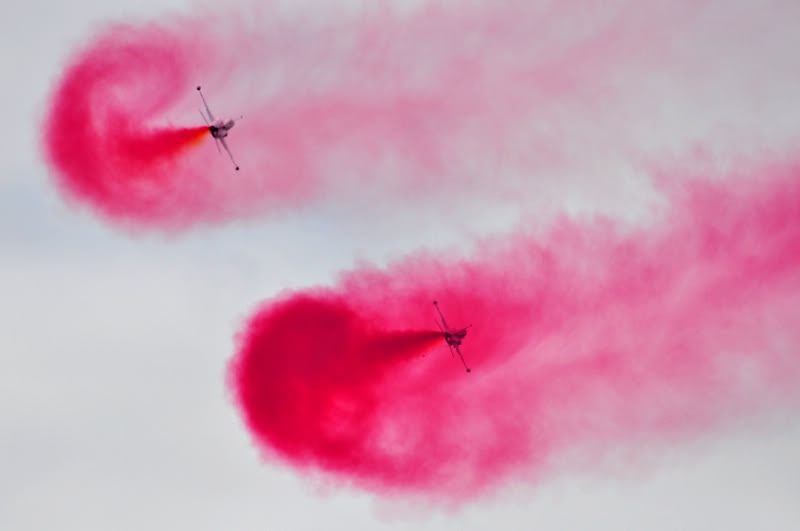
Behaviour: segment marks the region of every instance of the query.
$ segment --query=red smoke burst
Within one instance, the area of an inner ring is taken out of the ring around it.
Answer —
[[[499,483],[515,476],[539,476],[572,451],[604,450],[639,439],[658,441],[702,431],[727,418],[775,400],[795,399],[800,377],[800,313],[800,171],[794,166],[759,170],[769,181],[697,182],[670,191],[671,208],[652,228],[629,231],[609,220],[587,223],[560,221],[543,239],[522,235],[485,245],[479,257],[466,263],[415,257],[383,271],[361,269],[347,274],[336,289],[298,293],[264,305],[250,320],[232,363],[232,384],[246,422],[259,446],[300,468],[317,470],[383,494],[400,493],[453,502],[489,492]],[[411,357],[428,349],[436,336],[389,336],[384,330],[420,329],[433,322],[433,298],[439,299],[450,325],[475,323],[461,348],[473,371],[468,375],[449,355],[440,335],[436,355],[417,360]]]
[[[395,368],[430,349],[442,336],[440,332],[387,330],[355,313],[345,302],[335,297],[300,297],[291,298],[264,310],[249,325],[239,364],[236,368],[236,385],[250,428],[287,458],[303,467],[309,458],[323,460],[326,468],[347,472],[359,467],[377,433],[383,382],[392,380]]]

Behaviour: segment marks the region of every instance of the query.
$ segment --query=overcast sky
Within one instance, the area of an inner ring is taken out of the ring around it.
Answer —
[[[511,484],[493,499],[477,501],[460,511],[418,510],[349,489],[326,492],[281,464],[261,462],[223,387],[225,366],[233,351],[233,336],[255,303],[282,290],[327,283],[361,259],[383,262],[425,245],[454,244],[478,229],[439,215],[434,205],[375,219],[379,206],[356,215],[346,204],[306,210],[281,218],[234,223],[174,237],[130,237],[62,201],[40,156],[37,140],[44,104],[67,54],[104,23],[132,16],[156,19],[173,10],[189,10],[188,2],[143,0],[52,2],[36,0],[9,4],[0,35],[5,110],[0,165],[0,445],[0,528],[4,530],[73,529],[77,530],[450,529],[516,529],[787,530],[800,528],[800,415],[791,407],[754,418],[743,418],[695,441],[650,452],[620,448],[621,458],[590,470],[571,470],[537,485]],[[745,129],[758,118],[775,126],[758,130],[759,143],[773,137],[779,146],[798,138],[800,117],[792,104],[800,84],[800,72],[777,71],[764,84],[757,109],[736,89],[716,100],[705,93],[653,135],[653,145],[680,146],[686,137],[667,138],[671,130],[714,131],[719,114]],[[592,203],[571,175],[544,200],[551,210],[611,207]],[[778,46],[774,37],[741,59],[743,71],[768,72]],[[772,20],[759,10],[761,25],[788,39],[796,29],[779,14]],[[721,58],[723,77],[706,90],[736,82],[737,58]],[[499,227],[512,221],[500,211],[483,215]],[[716,101],[704,122],[696,109]],[[424,229],[436,221],[454,221],[430,232]],[[750,14],[741,9],[736,16],[745,22]],[[747,143],[740,133],[730,145]],[[614,163],[601,160],[598,169]]]

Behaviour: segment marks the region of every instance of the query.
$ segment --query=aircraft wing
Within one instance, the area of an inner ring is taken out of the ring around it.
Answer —
[[[206,109],[209,118],[212,123],[215,119],[203,95],[200,89],[200,85],[199,87],[198,85],[197,90],[200,95]]]
[[[226,143],[224,138],[218,138],[219,141],[227,152],[237,171],[239,170],[239,166],[238,165],[235,161],[231,152]]]
[[[458,354],[467,372],[470,372],[470,368],[468,367],[460,350],[458,345],[453,345],[452,344],[451,349],[455,349],[455,350]]]
[[[202,109],[198,109],[198,110],[207,126],[211,127],[211,124],[204,113],[203,113]]]
[[[434,301],[433,303],[437,310],[441,319],[444,329],[448,329],[449,328],[443,315],[438,305],[438,301]]]

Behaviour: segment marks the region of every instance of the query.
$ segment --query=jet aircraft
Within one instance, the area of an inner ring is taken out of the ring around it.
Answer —
[[[208,126],[211,135],[214,139],[219,152],[219,144],[222,144],[238,172],[239,166],[235,161],[231,152],[224,138],[228,136],[230,129],[234,128],[235,122],[233,119],[224,120],[220,119],[215,119],[201,91],[201,86],[198,85],[196,88],[206,108],[207,116],[200,110],[201,115]]]
[[[437,310],[441,319],[441,323],[436,319],[437,324],[444,335],[445,340],[450,349],[451,356],[455,356],[454,351],[458,354],[467,372],[471,372],[464,359],[459,347],[461,344],[467,333],[467,329],[473,325],[471,324],[461,329],[455,329],[448,326],[444,317],[438,305],[438,301],[432,301]]]

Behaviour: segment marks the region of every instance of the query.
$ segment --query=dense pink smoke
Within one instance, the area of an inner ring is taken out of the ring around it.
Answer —
[[[327,13],[314,17],[290,17],[271,6],[252,12],[227,11],[218,17],[169,19],[162,23],[137,26],[116,25],[94,37],[71,58],[54,89],[44,126],[43,147],[60,188],[72,199],[87,204],[113,222],[141,228],[178,229],[293,208],[318,201],[351,197],[371,189],[385,201],[431,193],[446,197],[503,194],[529,186],[528,178],[515,183],[491,179],[500,161],[505,168],[521,165],[529,172],[568,159],[563,136],[552,134],[567,104],[571,115],[590,119],[613,107],[620,97],[607,82],[614,72],[663,44],[654,36],[665,34],[687,15],[659,4],[633,11],[630,2],[617,0],[604,12],[586,12],[583,6],[557,7],[507,1],[458,6],[432,5],[406,15],[382,7],[358,14]],[[201,104],[193,87],[203,85],[212,110],[220,118],[244,116],[226,139],[242,171],[234,172],[229,160],[216,152],[196,110]],[[582,24],[572,18],[580,12]]]
[[[637,142],[659,144],[661,131],[730,126],[698,115],[728,116],[730,108],[712,106],[728,94],[751,89],[760,102],[774,100],[763,80],[791,70],[796,53],[779,69],[769,60],[747,68],[725,60],[765,39],[778,51],[795,49],[782,38],[762,39],[778,17],[792,23],[796,2],[772,1],[784,16],[729,16],[728,2],[613,1],[537,2],[507,0],[427,5],[404,14],[382,6],[357,14],[315,12],[294,18],[272,5],[200,18],[167,19],[161,24],[114,26],[95,36],[71,58],[52,92],[41,137],[45,156],[61,191],[111,221],[134,229],[180,230],[333,201],[342,204],[372,193],[388,208],[434,196],[447,214],[466,198],[480,203],[498,197],[524,207],[534,194],[545,197],[558,167],[594,166],[598,152],[640,156]],[[798,298],[800,283],[800,177],[797,165],[775,165],[720,179],[660,178],[667,205],[651,226],[636,229],[609,219],[557,220],[543,235],[525,231],[482,242],[474,257],[462,259],[420,253],[383,270],[363,268],[344,275],[337,286],[284,294],[263,304],[246,323],[230,367],[230,384],[246,424],[262,452],[305,471],[387,495],[413,495],[446,502],[470,500],[516,478],[539,479],[575,451],[601,456],[613,445],[697,434],[734,415],[769,402],[793,400],[800,380]],[[227,140],[242,170],[236,173],[224,153],[218,155],[198,113],[195,85],[202,85],[217,118],[242,117]],[[473,372],[466,374],[433,326],[435,298],[452,326],[473,325],[461,349]],[[692,83],[720,66],[738,73],[720,77],[693,108],[669,107]],[[736,18],[763,24],[737,46]],[[713,32],[724,46],[697,38]]]
[[[431,255],[410,257],[384,271],[363,268],[346,274],[336,287],[285,294],[260,306],[245,328],[231,366],[231,384],[247,425],[263,452],[297,466],[385,494],[421,495],[430,500],[458,502],[489,493],[513,477],[539,478],[570,452],[602,451],[639,439],[655,441],[696,434],[750,408],[795,398],[800,380],[800,185],[800,165],[775,166],[754,169],[752,176],[677,184],[662,177],[670,205],[649,228],[630,229],[608,220],[558,222],[543,236],[519,235],[485,243],[476,258],[457,261]],[[449,355],[440,333],[432,351],[430,337],[401,331],[434,329],[432,299],[438,299],[451,327],[474,323],[461,348],[473,371],[468,374]]]
[[[170,219],[180,197],[193,206],[204,203],[196,193],[187,194],[181,191],[202,184],[203,174],[199,166],[186,161],[186,155],[208,136],[208,127],[195,125],[185,126],[151,123],[179,100],[187,74],[185,50],[189,44],[155,27],[136,31],[123,27],[116,27],[92,43],[65,73],[54,95],[44,131],[44,143],[48,162],[55,169],[59,184],[70,196],[87,201],[105,215],[125,221],[145,219]]]

